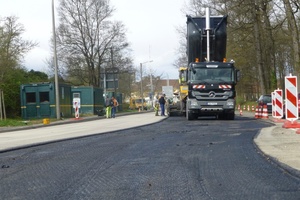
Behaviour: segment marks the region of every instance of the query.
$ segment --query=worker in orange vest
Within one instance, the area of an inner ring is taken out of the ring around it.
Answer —
[[[112,109],[112,118],[115,118],[116,110],[119,105],[119,104],[116,98],[113,96],[112,99],[113,104]]]

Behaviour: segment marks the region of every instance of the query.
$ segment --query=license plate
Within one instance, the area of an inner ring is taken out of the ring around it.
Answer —
[[[217,102],[208,102],[208,105],[217,105]]]

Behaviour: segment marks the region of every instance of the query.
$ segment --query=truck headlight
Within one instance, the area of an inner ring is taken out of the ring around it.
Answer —
[[[190,108],[198,108],[198,104],[197,100],[193,99],[189,100],[188,104]]]
[[[193,107],[197,107],[198,105],[197,101],[191,101],[191,106]]]
[[[227,101],[226,105],[232,107],[234,106],[234,101]]]

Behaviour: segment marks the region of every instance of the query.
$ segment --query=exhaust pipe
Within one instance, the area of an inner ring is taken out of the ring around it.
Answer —
[[[207,41],[207,62],[210,62],[210,12],[209,8],[206,8],[206,25]]]

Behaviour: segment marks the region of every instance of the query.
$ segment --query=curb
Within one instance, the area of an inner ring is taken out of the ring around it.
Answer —
[[[39,146],[44,145],[50,144],[58,142],[68,141],[76,139],[85,138],[94,136],[99,135],[114,133],[122,130],[113,130],[111,131],[104,132],[100,133],[96,133],[87,135],[76,136],[72,137],[68,137],[59,139],[55,139],[51,140],[38,142],[30,144],[22,145],[5,149],[0,150],[0,153],[4,153],[12,151],[18,150],[35,147]],[[158,121],[149,123],[147,124],[130,127],[122,129],[123,130],[127,130],[134,129],[134,128],[147,126],[149,125],[158,123],[167,119],[169,117],[167,116]],[[95,120],[97,120],[97,117],[93,117],[86,120],[82,120],[79,122],[85,122]],[[66,124],[68,123],[61,123],[57,124],[54,125],[61,125]],[[130,114],[124,114],[123,115],[119,115],[119,116],[132,115]],[[42,125],[38,127],[46,127]],[[80,121],[73,120],[76,122],[75,123]],[[100,119],[106,119],[104,117]],[[75,122],[70,122],[70,123],[74,123]],[[136,113],[139,114],[141,113]]]
[[[74,118],[69,118],[58,121],[53,122],[45,125],[43,124],[38,124],[25,126],[7,127],[0,127],[0,134],[4,132],[10,132],[14,131],[23,130],[33,129],[46,127],[51,126],[55,126],[64,124],[77,123],[89,121],[96,120],[106,119],[106,117],[104,116],[100,116],[94,115],[96,116],[82,117],[78,119]],[[132,112],[128,113],[117,113],[117,116],[132,115],[145,113],[147,112]]]

